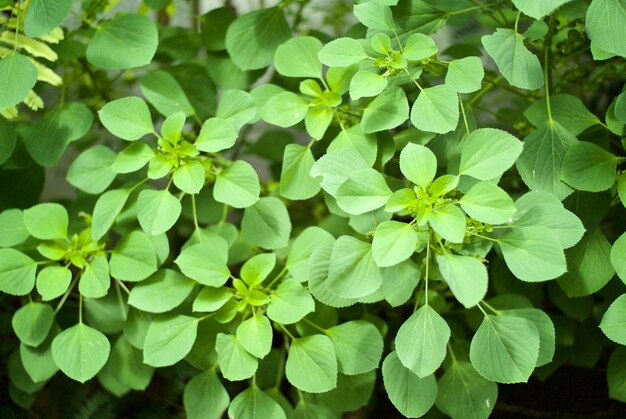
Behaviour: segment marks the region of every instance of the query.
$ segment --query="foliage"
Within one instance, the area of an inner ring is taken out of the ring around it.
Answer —
[[[135,12],[122,12],[116,1],[0,1],[0,287],[3,312],[1,355],[10,381],[9,395],[16,405],[27,410],[62,375],[84,384],[92,379],[117,398],[159,382],[171,387],[172,402],[193,418],[331,418],[387,400],[405,417],[419,417],[435,409],[454,418],[487,418],[497,404],[498,383],[525,383],[533,374],[545,380],[563,362],[580,363],[576,348],[587,345],[586,367],[604,363],[602,348],[611,348],[607,374],[610,397],[625,402],[626,284],[626,136],[626,11],[625,0],[468,1],[370,0],[348,5],[332,0],[325,17],[334,23],[353,18],[353,26],[337,29],[313,19],[317,0],[291,0],[245,12],[232,2],[198,17],[198,2],[191,2],[191,26],[178,28],[168,21],[186,14],[183,2],[145,0]],[[61,196],[43,183],[60,170],[74,195]],[[590,327],[605,334],[591,340],[585,336]]]

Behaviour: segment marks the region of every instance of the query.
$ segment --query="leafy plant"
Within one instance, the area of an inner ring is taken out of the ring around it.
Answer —
[[[420,417],[436,410],[453,418],[486,418],[498,405],[498,384],[527,383],[532,375],[544,380],[563,364],[606,368],[610,397],[626,403],[623,323],[626,315],[626,234],[623,222],[626,198],[625,0],[473,1],[434,2],[421,0],[332,2],[324,9],[333,26],[315,20],[316,1],[287,1],[243,13],[232,3],[198,16],[199,2],[191,2],[191,24],[184,27],[169,25],[169,18],[186,14],[182,2],[146,0],[135,12],[120,12],[115,1],[0,1],[0,286],[3,313],[1,355],[7,367],[9,398],[20,408],[37,410],[62,377],[109,392],[85,399],[82,412],[123,409],[123,396],[134,391],[169,395],[154,402],[164,416],[175,405],[191,418],[337,418],[354,410],[378,418],[388,400],[403,417]],[[63,173],[71,195],[59,194],[57,172]],[[337,23],[347,18],[356,22],[347,30]]]

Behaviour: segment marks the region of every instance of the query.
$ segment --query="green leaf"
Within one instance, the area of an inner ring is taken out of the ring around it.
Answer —
[[[322,78],[322,65],[317,55],[322,47],[322,43],[318,39],[311,36],[301,36],[292,38],[282,44],[277,48],[274,61],[276,70],[279,74],[288,77],[317,78]]]
[[[136,14],[120,14],[111,19],[100,24],[95,34],[89,42],[87,47],[86,56],[90,63],[105,69],[123,69],[139,67],[149,64],[154,56],[158,43],[158,35],[157,26],[148,16]]]
[[[330,233],[320,227],[312,226],[303,230],[297,237],[292,244],[286,262],[286,267],[293,278],[300,282],[306,282],[309,278],[309,264],[313,250],[319,246],[328,245],[332,245],[334,239]]]
[[[610,398],[624,402],[626,399],[626,350],[622,347],[618,347],[614,349],[608,362],[607,375],[607,379],[609,390],[609,396]]]
[[[355,375],[364,373],[376,369],[380,362],[383,349],[383,340],[381,335],[377,328],[372,324],[366,321],[360,320],[347,322],[330,328],[326,330],[326,334],[331,340],[337,360],[340,373],[348,375]]]
[[[388,355],[383,363],[382,371],[384,386],[390,400],[399,412],[406,417],[415,418],[420,417],[427,413],[434,404],[438,391],[435,377],[431,375],[421,378],[402,365],[395,351]]]
[[[121,335],[116,341],[113,346],[108,362],[98,375],[99,380],[107,389],[115,394],[123,391],[125,393],[131,390],[138,390],[142,391],[146,389],[150,383],[155,369],[143,363],[141,351],[134,347]]]
[[[215,200],[226,204],[236,208],[247,208],[259,201],[260,187],[258,175],[252,165],[242,160],[238,160],[217,175],[214,186],[213,195]]]
[[[611,246],[598,226],[592,230],[587,232],[579,243],[575,246],[567,250],[568,270],[560,277],[557,280],[561,288],[570,297],[577,297],[589,295],[598,291],[606,285],[615,274],[610,257]]]
[[[455,90],[447,85],[444,84],[436,86],[422,89],[411,110],[411,121],[416,128],[423,131],[433,132],[443,134],[454,130],[458,124],[459,116],[458,96]]]
[[[419,61],[437,54],[438,50],[437,46],[432,38],[422,33],[414,33],[407,38],[402,54],[405,59],[412,61]]]
[[[271,351],[273,332],[270,322],[266,316],[261,314],[257,314],[240,323],[240,324],[237,328],[236,333],[237,339],[243,348],[251,354],[259,358],[263,358]]]
[[[611,263],[617,274],[622,281],[622,282],[626,283],[626,258],[623,257],[626,253],[626,233],[624,233],[614,242],[610,252],[610,257]]]
[[[333,247],[330,261],[327,284],[328,288],[340,296],[348,298],[360,298],[371,294],[381,286],[382,282],[382,277],[381,272],[376,264],[372,255],[372,246],[351,236],[341,236],[336,241]]]
[[[263,197],[252,206],[245,209],[241,226],[241,232],[244,240],[266,249],[276,249],[284,247],[288,244],[289,237],[291,233],[291,223],[288,212],[284,204],[280,199],[272,197]]]
[[[540,62],[536,56],[525,47],[524,42],[524,37],[520,34],[510,29],[497,28],[495,33],[491,35],[486,35],[481,38],[482,43],[487,53],[492,57],[501,73],[511,85],[523,89],[533,90],[542,87],[544,82],[543,73]]]
[[[189,279],[177,272],[169,269],[164,269],[158,271],[149,278],[133,287],[128,298],[128,304],[133,306],[141,310],[152,313],[163,313],[171,310],[178,306],[184,301],[194,288],[195,282]]]
[[[305,117],[309,109],[310,103],[300,95],[290,92],[281,92],[268,100],[261,109],[261,117],[268,123],[282,127],[290,127],[302,121]]]
[[[282,196],[288,199],[295,200],[309,199],[318,193],[320,189],[320,181],[314,178],[309,174],[315,162],[311,149],[297,144],[290,144],[285,147],[280,180],[280,192]]]
[[[224,284],[230,276],[230,272],[227,266],[228,254],[228,244],[224,239],[218,236],[205,237],[205,235],[200,243],[184,248],[176,259],[175,262],[183,273],[188,277],[202,284],[211,286],[218,287]]]
[[[42,203],[34,206],[24,211],[24,223],[30,235],[38,239],[43,240],[66,239],[68,232],[68,226],[69,220],[67,210],[61,205],[57,203]]]
[[[41,295],[43,301],[48,301],[56,298],[64,294],[69,286],[72,278],[72,273],[68,268],[60,266],[49,266],[40,270],[37,276],[36,283],[37,292]]]
[[[127,146],[125,149],[118,153],[111,167],[115,173],[122,174],[134,172],[144,167],[155,155],[154,151],[144,142],[134,142]]]
[[[550,317],[546,313],[541,310],[533,308],[517,308],[504,311],[500,311],[499,314],[504,315],[511,315],[511,316],[524,318],[531,321],[535,326],[539,333],[539,354],[536,364],[536,368],[552,362],[555,351],[555,344],[556,334],[554,325]]]
[[[447,353],[447,344],[451,334],[450,329],[445,320],[429,305],[424,305],[406,320],[399,329],[395,339],[395,347],[397,356],[403,366],[409,369],[420,378],[424,378],[432,374],[440,367]]]
[[[351,78],[349,91],[351,100],[357,100],[363,97],[372,97],[377,96],[384,90],[388,83],[388,79],[376,73],[365,70],[360,70]]]
[[[221,418],[228,407],[230,403],[230,398],[226,390],[213,369],[210,369],[193,377],[185,386],[183,397],[183,402],[186,416],[191,419],[204,419],[206,418],[217,419]]]
[[[558,122],[568,131],[574,135],[578,135],[588,128],[601,123],[599,119],[586,108],[579,98],[568,94],[559,94],[555,95],[550,95],[551,113],[554,120]],[[524,111],[524,115],[534,126],[539,127],[549,120],[545,98],[536,101]]]
[[[409,116],[409,107],[406,95],[402,89],[398,87],[394,87],[384,91],[368,104],[364,111],[361,121],[361,126],[364,133],[370,133],[387,130],[397,127],[406,121]]]
[[[439,410],[453,418],[478,419],[485,419],[489,417],[495,406],[498,393],[498,388],[496,383],[485,379],[477,373],[470,363],[461,361],[462,362],[453,362],[450,367],[441,377],[438,382],[438,386],[439,390],[436,401],[436,405]]]
[[[249,288],[253,288],[261,284],[273,270],[276,264],[276,255],[272,253],[262,253],[252,257],[245,262],[240,271],[240,278],[247,284]]]
[[[480,180],[490,180],[500,176],[513,165],[522,152],[523,144],[516,138],[510,134],[501,130],[490,128],[482,128],[474,131],[466,137],[461,153],[461,158],[459,170],[459,174],[470,176]]]
[[[19,209],[8,209],[0,212],[0,247],[11,247],[22,243],[30,236],[25,226],[24,221],[23,211]]]
[[[606,51],[622,57],[626,55],[626,36],[623,30],[626,25],[626,0],[593,0],[587,11],[585,22],[586,31],[593,45]]]
[[[335,114],[330,108],[311,107],[305,117],[305,127],[307,132],[312,138],[317,140],[322,139],[333,119]]]
[[[45,340],[49,333],[54,320],[54,313],[52,308],[49,304],[29,302],[16,311],[11,321],[14,332],[21,342],[30,346],[37,347]]]
[[[445,254],[436,256],[437,264],[443,278],[447,283],[450,289],[457,300],[467,308],[473,307],[486,296],[488,285],[488,276],[486,267],[481,261],[473,257],[469,256],[456,255],[451,253],[443,253]]]
[[[61,332],[55,337],[52,343],[52,355],[55,363],[67,376],[79,382],[83,383],[94,377],[102,368],[106,363],[110,353],[110,344],[106,336],[99,331],[83,323],[79,323]]]
[[[203,187],[205,182],[205,169],[201,162],[195,160],[191,160],[177,168],[174,172],[172,179],[176,187],[187,194],[198,194]]]
[[[142,77],[140,87],[143,94],[154,107],[164,116],[169,116],[182,111],[186,116],[193,115],[196,113],[185,92],[177,80],[170,74],[161,70],[156,70],[147,74]]]
[[[287,278],[281,282],[279,286],[271,293],[270,301],[267,307],[267,316],[274,321],[283,324],[290,324],[298,322],[308,314],[315,310],[315,302],[309,293],[299,282],[292,278]]]
[[[134,141],[142,137],[147,134],[154,132],[153,124],[148,106],[142,98],[132,96],[123,98],[110,102],[105,105],[98,111],[98,115],[103,126],[114,135],[122,139],[129,141]]]
[[[354,14],[359,21],[368,28],[384,31],[395,31],[395,26],[391,10],[388,6],[375,2],[364,2],[366,3],[361,3],[354,6]]]
[[[133,231],[123,237],[112,252],[109,263],[111,276],[117,279],[125,281],[138,282],[143,280],[153,274],[157,269],[157,260],[154,248],[152,243],[147,235],[140,231]]]
[[[402,173],[408,180],[424,189],[432,182],[435,176],[437,168],[437,160],[435,155],[431,150],[424,146],[412,143],[408,143],[403,149],[400,154],[400,169]]]
[[[565,273],[567,269],[565,257],[558,238],[548,228],[539,226],[516,228],[511,232],[498,238],[498,243],[506,263],[511,272],[519,279],[529,282],[539,282],[556,278]]]
[[[226,90],[222,95],[219,102],[216,113],[216,117],[225,120],[233,126],[237,130],[241,129],[245,124],[253,119],[257,113],[257,106],[253,97],[248,93],[241,90]]]
[[[218,333],[216,338],[215,349],[218,355],[219,366],[223,376],[230,381],[240,381],[249,378],[254,375],[258,367],[258,362],[256,358],[246,351],[244,347],[237,337],[238,336],[222,333]]]
[[[333,155],[329,160],[333,160],[334,168],[328,168],[327,172],[342,173],[343,168],[352,167],[356,169],[369,167],[373,166],[376,161],[377,153],[377,139],[375,134],[365,134],[359,124],[341,131],[328,147],[327,152]],[[349,170],[341,176],[344,180],[355,170]],[[332,194],[332,190],[325,188],[328,192]],[[352,153],[349,151],[355,151],[359,154]],[[347,161],[342,159],[350,159]]]
[[[101,194],[111,184],[118,174],[111,169],[117,155],[111,149],[103,145],[96,145],[86,150],[77,157],[72,163],[67,173],[67,181],[73,186],[87,193],[94,194]]]
[[[561,179],[570,186],[578,190],[594,192],[599,192],[608,189],[615,183],[618,158],[610,152],[608,152],[594,144],[582,141],[573,144],[567,151],[563,159],[562,166]]]
[[[195,145],[198,150],[212,153],[217,152],[231,148],[235,144],[237,137],[237,131],[227,120],[220,118],[208,118],[203,124],[197,139]]]
[[[510,220],[517,210],[512,199],[504,190],[493,184],[488,182],[479,182],[472,187],[459,201],[460,206],[470,217],[483,223],[496,224],[503,224]]]
[[[145,189],[140,192],[137,201],[137,218],[143,230],[150,235],[153,236],[166,232],[175,224],[179,217],[182,209],[181,202],[167,190],[159,190]]]
[[[484,74],[483,65],[479,57],[473,57],[473,56],[451,61],[448,65],[448,70],[445,79],[445,84],[453,88],[459,93],[471,93],[480,90]]]
[[[487,315],[473,337],[470,348],[470,360],[475,369],[486,379],[502,383],[511,383],[526,382],[535,367],[539,352],[539,333],[533,322],[524,318],[509,316],[491,316]]]
[[[357,215],[372,211],[385,205],[389,197],[392,193],[382,175],[374,169],[366,168],[353,173],[337,190],[335,197],[340,208],[350,214]]]
[[[107,234],[125,205],[131,192],[131,189],[117,189],[105,192],[99,197],[95,204],[92,219],[91,234],[93,240],[99,240]]]
[[[368,164],[361,155],[354,149],[347,148],[330,152],[322,157],[314,163],[310,173],[314,178],[322,177],[321,185],[323,189],[331,195],[335,195],[339,187],[349,178],[351,173],[369,168]]]
[[[195,312],[213,312],[218,310],[228,302],[233,295],[231,291],[223,287],[216,288],[206,286],[208,287],[203,287],[196,297],[193,303],[192,310]]]
[[[0,291],[12,295],[26,295],[32,290],[35,284],[35,278],[37,267],[36,262],[26,255],[14,249],[0,249]]]
[[[50,34],[53,30],[61,24],[71,9],[72,4],[72,0],[62,0],[53,2],[45,0],[32,0],[29,4],[24,17],[24,31],[27,36],[33,38],[39,37]]]
[[[7,122],[4,118],[0,118],[0,165],[6,162],[12,155],[15,149],[17,142],[17,134],[11,123]]]
[[[414,262],[409,259],[399,264],[382,270],[383,278],[383,283],[381,289],[386,300],[393,308],[403,304],[408,301],[412,294],[421,277],[421,271]]]
[[[34,382],[39,383],[46,381],[56,374],[59,370],[53,359],[52,354],[51,345],[54,338],[61,330],[58,325],[53,324],[51,331],[43,343],[36,348],[21,343],[19,349],[19,354],[24,368],[29,376]]]
[[[372,244],[372,254],[374,259],[379,267],[387,267],[395,265],[409,258],[415,251],[418,240],[418,235],[414,227],[406,223],[394,221],[386,221],[381,223],[376,227]]]
[[[462,243],[465,237],[466,225],[466,217],[462,210],[453,204],[448,204],[433,210],[428,217],[428,221],[431,227],[444,239],[452,243]]]
[[[96,256],[85,266],[79,282],[79,292],[83,297],[96,299],[106,296],[111,284],[111,280],[109,272],[109,265],[105,256]]]
[[[360,42],[354,39],[345,37],[336,39],[328,43],[318,52],[318,56],[323,65],[330,67],[346,67],[359,62],[367,58],[368,56]]]
[[[311,393],[321,393],[329,391],[335,388],[337,384],[337,361],[332,342],[327,336],[319,335],[313,335],[304,337],[293,339],[289,348],[289,352],[285,366],[285,373],[287,378],[292,385],[301,390]]]
[[[30,90],[36,85],[38,73],[36,68],[30,60],[17,52],[14,52],[0,59],[0,110],[14,106],[21,102],[27,95]]]
[[[229,407],[228,414],[231,417],[241,419],[263,419],[267,418],[278,419],[286,419],[284,411],[280,405],[253,383],[253,384],[234,398]]]
[[[535,19],[539,20],[548,15],[564,4],[569,2],[572,0],[549,0],[538,2],[531,0],[512,0],[516,8],[523,13]]]
[[[149,365],[156,367],[162,367],[173,365],[184,358],[190,351],[196,339],[198,324],[198,319],[183,315],[171,315],[167,317],[155,319],[150,325],[147,332],[144,345],[144,362]]]
[[[289,25],[285,19],[283,9],[278,7],[271,7],[250,12],[237,17],[227,30],[225,42],[229,55],[236,65],[243,70],[250,70],[259,69],[267,66],[273,62],[275,52],[280,45],[290,38],[291,32]]]

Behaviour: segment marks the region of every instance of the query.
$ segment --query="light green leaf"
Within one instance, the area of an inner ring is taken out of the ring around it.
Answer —
[[[498,129],[488,128],[482,128],[474,131],[466,137],[461,153],[461,158],[459,170],[459,174],[470,176],[480,180],[490,180],[500,176],[513,165],[518,157],[522,153],[523,145],[517,138],[506,132]]]
[[[599,327],[609,339],[622,345],[626,345],[626,294],[623,294],[614,300],[604,314]]]
[[[275,52],[280,44],[289,39],[291,32],[289,25],[285,19],[283,9],[278,7],[271,7],[250,12],[237,17],[227,30],[225,42],[229,55],[236,65],[243,70],[250,70],[259,69],[267,66],[273,62]]]
[[[524,318],[531,321],[535,326],[539,333],[539,354],[536,363],[536,368],[547,364],[552,361],[555,351],[555,344],[556,334],[554,325],[550,317],[546,313],[541,310],[533,308],[518,308],[498,312],[501,315],[507,315]]]
[[[354,39],[345,37],[336,39],[328,43],[318,52],[318,56],[323,65],[330,67],[346,67],[359,62],[367,58],[368,56],[360,42]]]
[[[475,57],[471,56],[451,61],[448,66],[448,70],[446,74],[445,84],[453,88],[460,93],[471,93],[480,89],[484,74],[483,65],[479,57]]]
[[[228,244],[224,239],[218,236],[205,237],[205,235],[200,243],[184,248],[176,259],[175,262],[183,273],[188,277],[202,284],[211,286],[218,287],[224,284],[230,276],[230,272],[227,266],[228,254]]]
[[[397,307],[407,302],[412,295],[415,288],[421,278],[421,273],[419,268],[413,261],[409,259],[397,265],[387,268],[382,269],[383,281],[381,289],[385,299],[393,307]]]
[[[237,131],[229,122],[221,118],[208,118],[203,124],[195,144],[198,150],[212,153],[222,151],[230,148],[235,144],[237,136]]]
[[[433,210],[428,217],[428,221],[431,227],[444,239],[452,243],[462,243],[465,237],[466,223],[466,217],[462,210],[453,204],[448,204]]]
[[[291,232],[291,223],[288,212],[284,204],[280,199],[272,197],[262,197],[257,203],[245,209],[242,221],[241,228],[242,235],[245,240],[266,249],[276,249],[284,247],[287,245]]]
[[[242,322],[237,328],[236,333],[237,339],[243,348],[251,354],[259,358],[263,358],[271,351],[273,332],[270,322],[266,316],[261,314],[257,314]]]
[[[421,379],[409,369],[403,366],[398,357],[395,351],[389,354],[383,363],[382,371],[384,386],[390,400],[396,409],[406,417],[413,418],[421,417],[429,411],[434,404],[438,392],[436,379],[432,374]]]
[[[238,160],[217,175],[214,186],[213,195],[216,201],[224,203],[236,208],[247,208],[259,201],[260,188],[259,179],[254,168],[248,163],[242,160]]]
[[[432,374],[440,367],[447,353],[447,344],[451,334],[450,329],[445,320],[429,305],[424,305],[410,316],[402,325],[398,331],[395,341],[396,354],[403,366],[409,369],[419,377],[424,378]]]
[[[233,126],[237,130],[241,129],[245,124],[253,119],[257,113],[257,107],[254,98],[248,93],[244,91],[231,89],[224,92],[221,97],[216,112],[216,117],[225,120]]]
[[[53,360],[51,347],[52,341],[57,334],[61,332],[60,327],[54,323],[51,330],[45,341],[36,348],[20,343],[19,354],[24,368],[31,380],[37,383],[45,382],[57,373],[59,369]]]
[[[40,270],[37,276],[36,283],[37,292],[41,295],[43,301],[48,301],[57,298],[67,291],[72,278],[72,273],[68,268],[60,266],[49,266]]]
[[[394,221],[386,221],[381,223],[376,227],[372,244],[372,254],[374,259],[379,267],[387,267],[395,265],[409,258],[415,251],[418,240],[418,235],[414,227],[406,223]]]
[[[432,38],[422,33],[414,33],[407,38],[402,54],[405,59],[412,61],[419,61],[437,54],[438,50],[437,46]]]
[[[493,184],[488,182],[479,182],[472,187],[459,201],[460,206],[470,217],[483,223],[496,224],[502,224],[507,222],[515,214],[517,210],[512,199],[504,190]]]
[[[110,344],[106,336],[99,331],[83,323],[79,323],[61,332],[55,337],[52,343],[52,355],[55,363],[67,376],[82,383],[87,381],[95,376],[100,371],[107,361],[110,351]]]
[[[462,362],[453,362],[450,367],[438,381],[438,386],[439,390],[436,401],[436,405],[439,410],[453,418],[476,419],[485,419],[489,417],[495,406],[497,400],[498,390],[497,384],[491,381],[485,379],[477,373],[470,363],[461,361]]]
[[[327,151],[331,156],[326,161],[333,160],[334,168],[328,167],[327,171],[335,174],[339,174],[343,173],[341,177],[345,179],[357,169],[369,167],[373,166],[376,160],[378,147],[376,134],[365,134],[362,129],[360,123],[347,129],[341,131],[328,147]],[[344,172],[343,168],[353,167],[355,170],[348,170]],[[331,189],[325,188],[329,193],[334,194]],[[358,155],[350,152],[355,151]]]
[[[14,332],[21,342],[30,346],[37,347],[45,340],[49,333],[54,320],[54,313],[52,308],[49,304],[29,302],[16,311],[13,316],[11,321]]]
[[[305,117],[305,127],[308,134],[314,139],[318,140],[322,139],[336,114],[329,108],[313,107],[310,108]]]
[[[373,169],[367,168],[358,171],[352,174],[337,190],[335,197],[340,208],[350,214],[357,215],[372,211],[385,205],[392,192],[389,188],[383,176],[377,171]]]
[[[381,335],[377,328],[372,324],[366,321],[360,320],[347,322],[330,328],[326,330],[326,334],[330,339],[334,348],[339,368],[340,373],[348,375],[355,375],[364,373],[376,369],[380,362],[383,349],[383,340]]]
[[[208,287],[203,287],[196,297],[193,303],[192,310],[195,312],[210,312],[217,311],[229,301],[233,295],[229,289],[222,287],[217,288],[206,286]]]
[[[364,111],[361,121],[361,126],[364,133],[371,133],[395,128],[405,122],[409,116],[409,107],[406,95],[402,89],[398,87],[394,87],[384,91],[368,104]]]
[[[258,362],[256,358],[246,351],[241,343],[235,335],[226,334],[222,333],[218,333],[216,338],[215,349],[218,355],[219,366],[223,376],[230,381],[240,381],[249,378],[254,375],[258,367]]]
[[[368,28],[384,31],[395,31],[395,26],[392,13],[390,7],[374,1],[372,2],[366,2],[354,5],[354,14],[359,21]]]
[[[190,419],[218,419],[222,417],[230,402],[230,398],[226,390],[213,369],[210,369],[193,377],[185,386],[183,397],[183,402],[186,416]]]
[[[335,195],[338,189],[350,176],[350,174],[361,170],[369,168],[368,164],[359,152],[350,148],[330,152],[316,161],[313,166],[310,173],[314,178],[322,177],[321,185],[323,189],[331,195]]]
[[[560,277],[557,280],[561,288],[570,297],[579,297],[589,295],[598,291],[606,285],[615,274],[610,257],[611,246],[598,226],[596,228],[586,233],[577,245],[567,250],[568,270]]]
[[[268,123],[282,127],[290,127],[302,121],[305,117],[309,109],[310,103],[301,96],[291,92],[282,92],[269,99],[261,109],[261,117]]]
[[[178,306],[184,301],[194,288],[195,282],[189,279],[177,272],[169,269],[164,269],[158,271],[149,278],[133,287],[128,298],[128,304],[133,306],[141,310],[152,313],[163,313],[171,310]]]
[[[565,273],[567,269],[565,257],[558,238],[548,228],[539,226],[516,228],[511,232],[498,238],[498,243],[508,267],[517,278],[529,282],[538,282],[553,279]]]
[[[93,240],[100,240],[110,229],[126,203],[131,192],[131,189],[117,189],[105,192],[99,197],[95,204],[92,219],[91,234]]]
[[[497,28],[495,33],[491,35],[486,35],[481,38],[482,43],[486,51],[494,60],[500,72],[511,85],[519,88],[532,90],[540,88],[544,82],[543,73],[540,62],[536,56],[525,47],[524,42],[524,37],[520,34],[510,29]]]
[[[108,21],[103,22],[99,25],[98,29],[88,44],[86,54],[88,61],[99,67],[107,69],[124,69],[144,66],[150,63],[156,51],[158,43],[158,33],[156,24],[148,16],[136,14],[120,14]]]
[[[111,276],[117,279],[127,281],[138,282],[148,277],[157,270],[157,260],[154,248],[148,236],[144,233],[140,231],[133,231],[123,237],[112,252],[109,263]]]
[[[473,337],[470,348],[470,360],[475,369],[486,379],[502,383],[511,383],[526,382],[535,367],[539,352],[539,333],[533,322],[524,318],[509,316],[493,316],[487,315]]]
[[[110,102],[105,105],[98,111],[98,115],[103,126],[114,135],[122,139],[129,141],[134,141],[149,133],[153,133],[154,129],[149,109],[144,100],[138,97],[131,96],[123,98]]]
[[[299,321],[308,314],[315,310],[315,302],[309,293],[299,282],[292,278],[287,278],[271,293],[270,300],[267,309],[267,316],[274,321],[283,324],[291,324]]]
[[[72,4],[71,0],[50,1],[46,0],[32,0],[29,4],[24,17],[24,31],[27,36],[33,38],[50,34],[53,30],[61,24],[71,9]]]
[[[121,335],[116,341],[113,346],[108,362],[98,374],[98,378],[102,385],[110,391],[117,395],[117,393],[125,393],[131,390],[138,390],[142,391],[146,389],[150,383],[154,372],[154,368],[143,363],[141,351],[131,345],[129,341]]]
[[[611,248],[610,254],[610,258],[612,265],[622,282],[626,283],[626,258],[623,256],[626,255],[626,233],[624,233],[614,242]]]
[[[147,74],[142,77],[140,87],[143,94],[150,103],[163,115],[168,117],[179,112],[183,112],[187,116],[192,115],[196,113],[185,92],[177,80],[170,74],[162,70],[156,70]]]
[[[309,275],[309,263],[313,250],[319,246],[331,244],[335,240],[330,233],[323,229],[316,226],[311,226],[303,230],[296,238],[291,246],[286,262],[286,267],[293,278],[300,282],[304,282],[308,281]]]
[[[279,74],[288,77],[317,78],[321,78],[322,74],[322,65],[317,55],[322,47],[322,43],[318,39],[311,36],[295,37],[282,44],[277,48],[274,61],[276,70]]]
[[[196,160],[192,160],[180,166],[175,170],[172,178],[174,185],[182,191],[188,194],[198,194],[203,187],[205,182],[205,169],[201,162]]]
[[[272,253],[262,253],[252,257],[245,262],[240,271],[240,278],[247,284],[249,288],[253,288],[262,283],[272,271],[276,264],[276,255]]]
[[[388,79],[374,72],[365,70],[360,70],[351,78],[349,91],[351,100],[357,100],[363,97],[373,97],[379,95],[384,90],[388,83]]]
[[[593,0],[587,11],[585,22],[586,31],[593,45],[620,57],[626,56],[626,35],[623,30],[626,25],[626,0]]]
[[[139,193],[137,200],[137,218],[143,230],[147,233],[153,236],[166,232],[175,224],[179,217],[182,209],[181,202],[167,190],[160,190],[145,189]]]
[[[586,108],[579,98],[568,94],[559,94],[550,96],[551,112],[552,118],[573,135],[578,135],[588,128],[601,123],[599,119]],[[524,115],[535,127],[541,127],[549,118],[547,112],[547,107],[545,99],[541,99],[536,101],[524,111]]]
[[[432,151],[426,147],[418,144],[408,143],[403,149],[400,154],[400,169],[402,173],[408,180],[424,189],[432,182],[435,176],[437,168],[437,161],[436,157]]]
[[[569,2],[572,0],[546,0],[539,2],[531,0],[512,0],[516,8],[526,15],[538,20],[550,14],[558,8],[564,4]]]
[[[443,134],[454,130],[458,124],[459,116],[458,96],[455,90],[447,85],[443,84],[436,86],[422,89],[411,110],[411,121],[415,127],[420,130]]]
[[[371,294],[381,286],[382,282],[382,277],[381,272],[373,259],[371,245],[350,236],[341,236],[336,241],[333,247],[329,267],[327,285],[330,290],[343,297],[350,298],[360,298]]]
[[[63,206],[57,203],[42,203],[34,206],[24,211],[24,224],[30,235],[38,239],[43,240],[66,239],[69,220],[67,211]]]
[[[103,145],[96,145],[86,150],[82,153],[74,160],[69,168],[67,175],[68,182],[73,186],[87,193],[94,194],[101,194],[111,184],[117,175],[117,173],[113,171],[112,166],[116,158],[116,154],[109,148]]]
[[[329,391],[335,388],[337,384],[337,361],[332,342],[327,336],[319,335],[312,335],[304,337],[293,339],[290,346],[288,356],[285,367],[285,374],[290,383],[300,390],[312,393],[321,393]]]
[[[17,52],[14,52],[0,59],[0,110],[14,106],[21,102],[27,95],[30,89],[34,87],[37,81],[37,70],[30,60]]]
[[[253,383],[253,384],[234,398],[229,407],[228,414],[231,417],[241,419],[264,419],[268,418],[277,419],[286,419],[284,411],[280,405]]]
[[[144,362],[149,365],[156,367],[162,367],[173,365],[184,358],[190,351],[196,339],[198,324],[198,319],[192,317],[181,315],[172,315],[167,317],[155,319],[150,325],[147,332],[144,345]]]
[[[580,141],[571,145],[565,154],[562,165],[561,179],[570,186],[578,190],[593,192],[599,192],[608,189],[615,183],[618,158],[610,152],[608,152],[594,144]]]
[[[296,144],[290,144],[285,147],[282,165],[280,184],[280,192],[283,197],[293,200],[309,199],[318,193],[321,187],[320,180],[313,178],[310,174],[312,168],[315,161],[312,153],[310,147],[306,147]]]
[[[24,221],[23,211],[19,209],[6,209],[0,213],[0,247],[11,247],[22,243],[30,236],[25,226]]]
[[[85,266],[79,282],[79,291],[81,295],[87,298],[97,299],[106,296],[111,284],[111,280],[109,272],[109,265],[105,256],[96,256]]]
[[[155,155],[154,151],[144,142],[135,142],[132,143],[119,153],[117,155],[111,167],[115,173],[122,174],[135,172],[145,166]]]
[[[12,295],[26,295],[32,290],[35,284],[35,278],[37,267],[36,262],[26,255],[15,249],[0,249],[0,291]]]
[[[467,308],[473,307],[486,296],[488,285],[488,276],[486,267],[481,261],[473,257],[469,256],[456,255],[451,253],[444,253],[446,254],[436,256],[437,264],[443,278],[447,283],[455,298]]]

